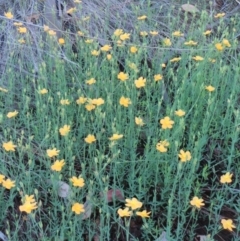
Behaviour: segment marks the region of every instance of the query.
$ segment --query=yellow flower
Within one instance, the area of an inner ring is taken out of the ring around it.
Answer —
[[[123,136],[122,134],[118,135],[120,134],[113,134],[112,137],[109,138],[109,140],[113,141],[118,140],[124,137]]]
[[[78,105],[83,104],[87,101],[87,98],[83,97],[79,97],[76,101],[76,102]]]
[[[85,107],[88,111],[91,111],[95,109],[96,107],[96,106],[90,103],[88,104],[86,104]]]
[[[156,144],[156,149],[160,152],[162,153],[167,152],[167,147],[169,146],[169,142],[165,140],[163,141],[161,141]]]
[[[144,20],[148,18],[147,17],[146,15],[141,15],[143,16],[140,16],[136,19],[140,20]]]
[[[71,8],[67,10],[67,13],[70,14],[75,13],[73,12],[77,11],[76,7],[72,8]]]
[[[170,60],[171,63],[180,61],[181,59],[181,57],[176,57]]]
[[[191,205],[198,208],[202,208],[200,207],[206,205],[204,204],[204,200],[197,197],[195,195],[190,202]]]
[[[150,31],[150,34],[154,36],[158,35],[158,32],[156,31]]]
[[[184,162],[192,160],[191,159],[191,153],[189,151],[183,152],[185,151],[181,150],[180,151],[179,155],[178,155],[181,160],[181,162]]]
[[[148,211],[144,210],[140,212],[136,212],[136,215],[141,216],[143,218],[147,218],[151,217],[149,216],[151,212],[146,212]]]
[[[209,85],[210,86],[207,86],[204,88],[210,92],[213,92],[215,89],[213,86]]]
[[[229,48],[231,47],[231,46],[230,42],[226,39],[223,39],[222,42],[223,45]]]
[[[122,96],[119,101],[120,105],[125,106],[123,107],[128,107],[131,103],[131,102],[130,98],[126,98]]]
[[[173,36],[178,37],[184,36],[184,34],[179,31],[176,31],[172,33]]]
[[[105,52],[106,52],[112,49],[113,48],[109,45],[103,45],[105,46],[101,47],[101,50]]]
[[[0,185],[4,180],[5,176],[1,174],[0,175]]]
[[[18,111],[15,110],[14,112],[8,112],[7,117],[10,118],[14,117],[18,115]]]
[[[65,125],[59,129],[60,135],[65,136],[69,133],[70,129],[70,125]]]
[[[171,129],[173,124],[174,124],[174,121],[173,121],[167,116],[165,117],[164,118],[160,120],[160,124],[162,125],[162,129]]]
[[[131,212],[127,206],[125,209],[120,209],[122,208],[118,209],[118,211],[117,212],[120,217],[128,217],[132,215],[132,210]]]
[[[75,202],[72,206],[72,212],[75,212],[75,214],[80,214],[85,212],[84,205],[76,202],[76,204]]]
[[[104,104],[105,101],[101,98],[96,98],[98,99],[92,99],[91,104],[93,104],[97,106],[101,106],[100,105]]]
[[[58,41],[59,44],[61,45],[65,44],[65,40],[63,38],[59,38]]]
[[[24,202],[32,202],[30,203],[35,202],[36,202],[34,196],[35,195],[25,195],[24,200]]]
[[[180,117],[184,116],[185,115],[185,111],[184,111],[180,109],[176,111],[175,110],[175,114]]]
[[[229,173],[231,172],[227,172],[227,173],[221,176],[220,181],[222,184],[227,183],[231,183],[232,181],[232,176],[234,175]]]
[[[163,62],[161,65],[162,68],[165,68],[166,66],[165,62],[164,64]]]
[[[111,54],[107,54],[107,56],[106,56],[108,60],[111,60],[112,56]]]
[[[82,1],[80,0],[74,0],[74,3],[82,3]]]
[[[211,34],[212,30],[207,30],[202,34],[206,36]]]
[[[9,91],[7,89],[0,87],[0,91],[7,93]]]
[[[20,22],[14,22],[13,25],[16,26],[22,26],[24,24]]]
[[[5,187],[5,188],[10,190],[11,188],[15,186],[15,181],[12,181],[12,180],[8,178],[9,179],[3,180],[2,181],[2,186]]]
[[[128,74],[123,72],[120,72],[117,77],[118,77],[118,79],[122,81],[126,81],[128,78]]]
[[[144,37],[148,35],[149,34],[145,31],[141,31],[140,33],[141,34],[139,35]]]
[[[35,209],[37,209],[37,203],[36,203],[34,198],[32,198],[33,195],[27,197],[31,197],[31,198],[24,200],[26,201],[22,204],[24,205],[19,206],[19,208],[21,212],[25,212],[29,214],[30,213]]]
[[[197,42],[191,40],[189,41],[184,43],[184,45],[191,46],[196,46],[197,44]]]
[[[46,32],[50,30],[49,26],[45,25],[44,24],[43,29],[45,32]]]
[[[172,44],[170,39],[168,38],[164,38],[163,41],[164,46],[171,46]]]
[[[139,50],[134,46],[131,46],[133,47],[130,47],[130,51],[131,53],[135,53]]]
[[[126,205],[124,206],[129,207],[133,210],[137,209],[142,207],[143,203],[142,205],[142,201],[141,203],[138,199],[135,198],[131,198],[133,199],[125,199],[126,203]]]
[[[20,27],[17,29],[19,33],[26,33],[27,32],[27,28],[25,27]]]
[[[203,61],[205,59],[202,57],[197,55],[197,56],[192,57],[192,59],[194,59],[196,61]]]
[[[94,78],[92,78],[88,80],[87,79],[86,84],[91,85],[97,82],[96,81]]]
[[[141,77],[136,80],[135,81],[135,85],[137,88],[141,88],[145,86],[146,82],[146,79],[142,77]]]
[[[158,75],[154,75],[154,79],[157,83],[158,81],[163,79],[163,76],[160,74],[156,74]]]
[[[48,93],[48,90],[45,88],[44,88],[40,90],[40,94],[43,94],[41,95],[46,94]]]
[[[119,36],[123,34],[124,33],[122,29],[117,29],[114,31],[114,35],[118,37]]]
[[[215,47],[218,51],[223,51],[224,47],[222,44],[223,43],[217,43],[216,42]]]
[[[15,151],[16,144],[15,146],[12,141],[8,141],[10,142],[4,142],[2,146],[3,146],[3,148],[7,151]]]
[[[56,34],[57,33],[53,30],[49,30],[48,33],[50,36],[55,36]]]
[[[96,139],[94,135],[88,134],[88,136],[84,139],[86,143],[91,144],[96,141]]]
[[[221,223],[224,229],[226,229],[230,231],[233,231],[233,228],[237,228],[236,227],[233,223],[232,219],[223,219],[222,218]]]
[[[216,18],[221,18],[225,16],[225,13],[219,13],[213,16]]]
[[[52,157],[58,156],[58,155],[60,151],[61,150],[58,150],[55,148],[51,149],[47,149],[47,156],[51,158]]]
[[[61,99],[60,102],[61,105],[69,105],[70,103],[68,99]]]
[[[142,118],[138,117],[135,117],[135,121],[136,125],[142,126],[146,123],[144,123]]]
[[[125,33],[120,35],[120,39],[123,41],[130,39],[130,34],[129,33]]]
[[[76,176],[72,176],[74,177],[70,178],[70,180],[73,184],[73,186],[78,187],[83,187],[85,185],[84,180],[84,179],[80,177],[78,179]]]
[[[4,16],[9,19],[13,19],[13,14],[11,12],[7,12],[3,14],[5,15]]]
[[[65,164],[65,163],[64,159],[60,160],[56,160],[52,166],[51,165],[51,169],[54,171],[57,171],[58,172],[62,170],[62,168]]]
[[[92,53],[91,54],[94,56],[98,56],[100,53],[100,51],[94,50],[90,52]]]
[[[80,31],[77,32],[79,36],[84,36],[84,33]]]

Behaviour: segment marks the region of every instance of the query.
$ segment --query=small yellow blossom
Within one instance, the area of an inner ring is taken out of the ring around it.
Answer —
[[[77,11],[76,7],[72,8],[71,8],[66,11],[68,12],[66,13],[71,14]]]
[[[135,46],[131,46],[130,49],[131,54],[132,53],[136,53],[138,50]]]
[[[230,48],[231,46],[230,42],[226,39],[223,39],[222,42],[223,46]]]
[[[232,178],[233,174],[230,174],[230,172],[225,173],[227,174],[222,175],[220,179],[220,183],[224,184],[225,183],[231,183],[232,182]]]
[[[112,55],[111,54],[107,54],[106,58],[109,60],[113,59],[112,58]]]
[[[22,33],[27,33],[27,28],[25,27],[20,27],[16,29],[19,31],[17,32]]]
[[[88,80],[87,79],[86,84],[91,85],[97,82],[96,81],[94,78],[92,78]]]
[[[165,117],[164,118],[160,120],[160,124],[162,125],[162,129],[171,129],[174,123],[174,121],[173,121],[167,116]]]
[[[77,202],[73,204],[72,207],[72,212],[75,212],[75,214],[79,214],[78,215],[85,212],[84,205]]]
[[[118,211],[117,212],[120,217],[128,217],[132,215],[132,210],[131,212],[127,206],[125,209],[120,209],[122,208],[118,209]]]
[[[8,118],[12,118],[18,115],[18,111],[15,110],[14,112],[8,112],[7,116]]]
[[[44,24],[43,29],[46,33],[47,32],[50,30],[49,26],[45,25]]]
[[[168,46],[168,47],[172,45],[171,40],[168,38],[164,38],[163,41],[164,46]]]
[[[13,14],[11,12],[7,12],[3,14],[5,15],[4,16],[9,19],[13,19]]]
[[[196,61],[203,61],[204,59],[204,58],[198,55],[197,55],[193,57],[192,58]]]
[[[161,65],[162,68],[165,68],[166,66],[165,62],[164,64],[163,62]]]
[[[196,46],[197,44],[197,42],[191,40],[189,41],[184,43],[184,45],[189,46]]]
[[[207,86],[204,88],[210,92],[213,92],[215,89],[213,86],[209,85],[210,86]]]
[[[91,54],[94,56],[99,56],[100,52],[101,51],[93,50],[92,49]]]
[[[62,168],[65,164],[65,163],[64,159],[60,160],[56,160],[52,166],[51,165],[51,169],[54,171],[57,171],[58,172],[62,170]]]
[[[151,217],[149,216],[151,212],[147,212],[146,210],[142,210],[144,211],[139,212],[141,211],[136,212],[136,215],[141,216],[143,218],[147,218]]]
[[[128,33],[124,33],[122,34],[121,34],[119,38],[120,38],[120,40],[124,41],[130,39],[130,34]]]
[[[4,142],[2,146],[3,146],[3,148],[7,151],[15,151],[16,145],[14,145],[12,141],[8,141],[10,142]]]
[[[191,205],[198,208],[202,208],[200,207],[206,205],[204,204],[204,200],[197,197],[195,195],[190,202]]]
[[[84,179],[80,177],[78,179],[76,176],[72,176],[74,177],[70,178],[70,180],[73,184],[73,186],[78,187],[83,187],[85,185],[84,180]]]
[[[38,92],[43,95],[48,93],[48,90],[45,88],[42,89]]]
[[[81,31],[76,32],[78,33],[78,35],[82,37],[83,35],[84,37],[84,33]]]
[[[86,104],[85,107],[88,111],[91,111],[95,109],[96,107],[96,106],[90,103],[88,104]]]
[[[221,18],[225,16],[225,13],[219,13],[215,15],[214,14],[214,18]]]
[[[176,111],[175,110],[175,114],[180,117],[184,116],[185,115],[185,111],[184,111],[180,109]]]
[[[212,30],[207,30],[202,34],[206,36],[211,34],[212,32]]]
[[[124,137],[123,136],[122,134],[113,134],[112,137],[109,138],[109,140],[113,141],[118,140]]]
[[[77,3],[82,3],[82,1],[80,0],[75,0],[72,2]]]
[[[118,37],[119,36],[123,34],[124,33],[122,29],[117,29],[114,31],[114,35]]]
[[[158,35],[158,32],[156,31],[150,31],[150,33],[153,37],[154,36]]]
[[[113,48],[109,45],[105,45],[99,49],[102,49],[100,50],[106,52],[111,50]]]
[[[52,157],[58,156],[58,155],[60,151],[61,150],[58,150],[55,148],[51,149],[47,149],[47,156],[51,158]]]
[[[13,187],[15,186],[15,181],[12,181],[12,180],[8,178],[9,179],[3,180],[2,181],[2,186],[9,190]]]
[[[24,202],[36,202],[34,196],[35,195],[25,195],[23,199],[24,199]]]
[[[223,51],[224,47],[222,44],[223,43],[217,43],[216,42],[215,47],[218,51]]]
[[[180,61],[181,59],[181,57],[176,57],[170,60],[171,63]]]
[[[222,218],[221,223],[224,229],[226,229],[230,231],[232,231],[234,230],[232,229],[237,227],[233,224],[233,220],[231,219],[223,219]]]
[[[23,25],[23,23],[19,22],[14,22],[13,24],[14,26],[18,26],[18,27]]]
[[[148,18],[147,17],[146,15],[141,15],[143,16],[140,16],[136,19],[140,20],[144,20]]]
[[[154,75],[154,79],[157,83],[158,81],[163,79],[163,76],[160,74],[156,74],[158,75]]]
[[[61,99],[60,102],[61,105],[69,105],[70,103],[68,99]]]
[[[64,38],[59,38],[58,41],[59,44],[61,45],[65,44],[65,42]]]
[[[98,98],[96,99],[92,99],[91,103],[97,106],[99,106],[105,103],[105,102],[102,98]]]
[[[148,33],[145,31],[140,31],[140,36],[144,36],[142,37],[148,36]]]
[[[0,185],[2,183],[5,177],[4,175],[0,174]]]
[[[68,134],[70,130],[70,125],[65,125],[59,129],[60,135],[64,136],[68,135]]]
[[[86,42],[85,43],[89,44],[93,43],[93,40],[92,39],[88,39],[84,41]]]
[[[162,153],[167,152],[167,147],[171,144],[166,140],[162,141],[161,141],[156,144],[156,149],[160,152]]]
[[[122,96],[119,101],[120,105],[125,106],[123,107],[128,107],[131,103],[131,102],[130,98],[127,98]]]
[[[86,143],[91,144],[96,141],[96,139],[94,135],[88,134],[88,136],[84,139]]]
[[[180,151],[179,155],[178,155],[182,163],[183,162],[190,161],[191,159],[191,153],[188,151],[184,152],[186,151],[181,150]]]
[[[146,123],[144,123],[142,118],[138,117],[135,117],[135,121],[136,125],[141,126],[142,126]]]
[[[176,31],[172,33],[173,36],[178,37],[184,36],[184,34],[179,31]]]
[[[146,84],[146,79],[142,77],[138,78],[136,81],[135,79],[135,84],[136,88],[141,88],[145,86]]]
[[[133,210],[137,209],[142,207],[143,203],[138,200],[139,199],[133,198],[131,199],[125,199],[126,203],[125,206],[131,208]]]
[[[123,72],[120,72],[117,77],[118,77],[118,79],[122,81],[126,81],[128,78],[128,74]]]
[[[79,97],[76,101],[76,102],[78,105],[83,104],[87,102],[87,98],[83,97]]]
[[[30,213],[34,210],[37,209],[37,204],[34,198],[30,198],[32,199],[27,200],[23,203],[24,204],[19,206],[19,210],[22,212],[25,212],[29,214]]]

